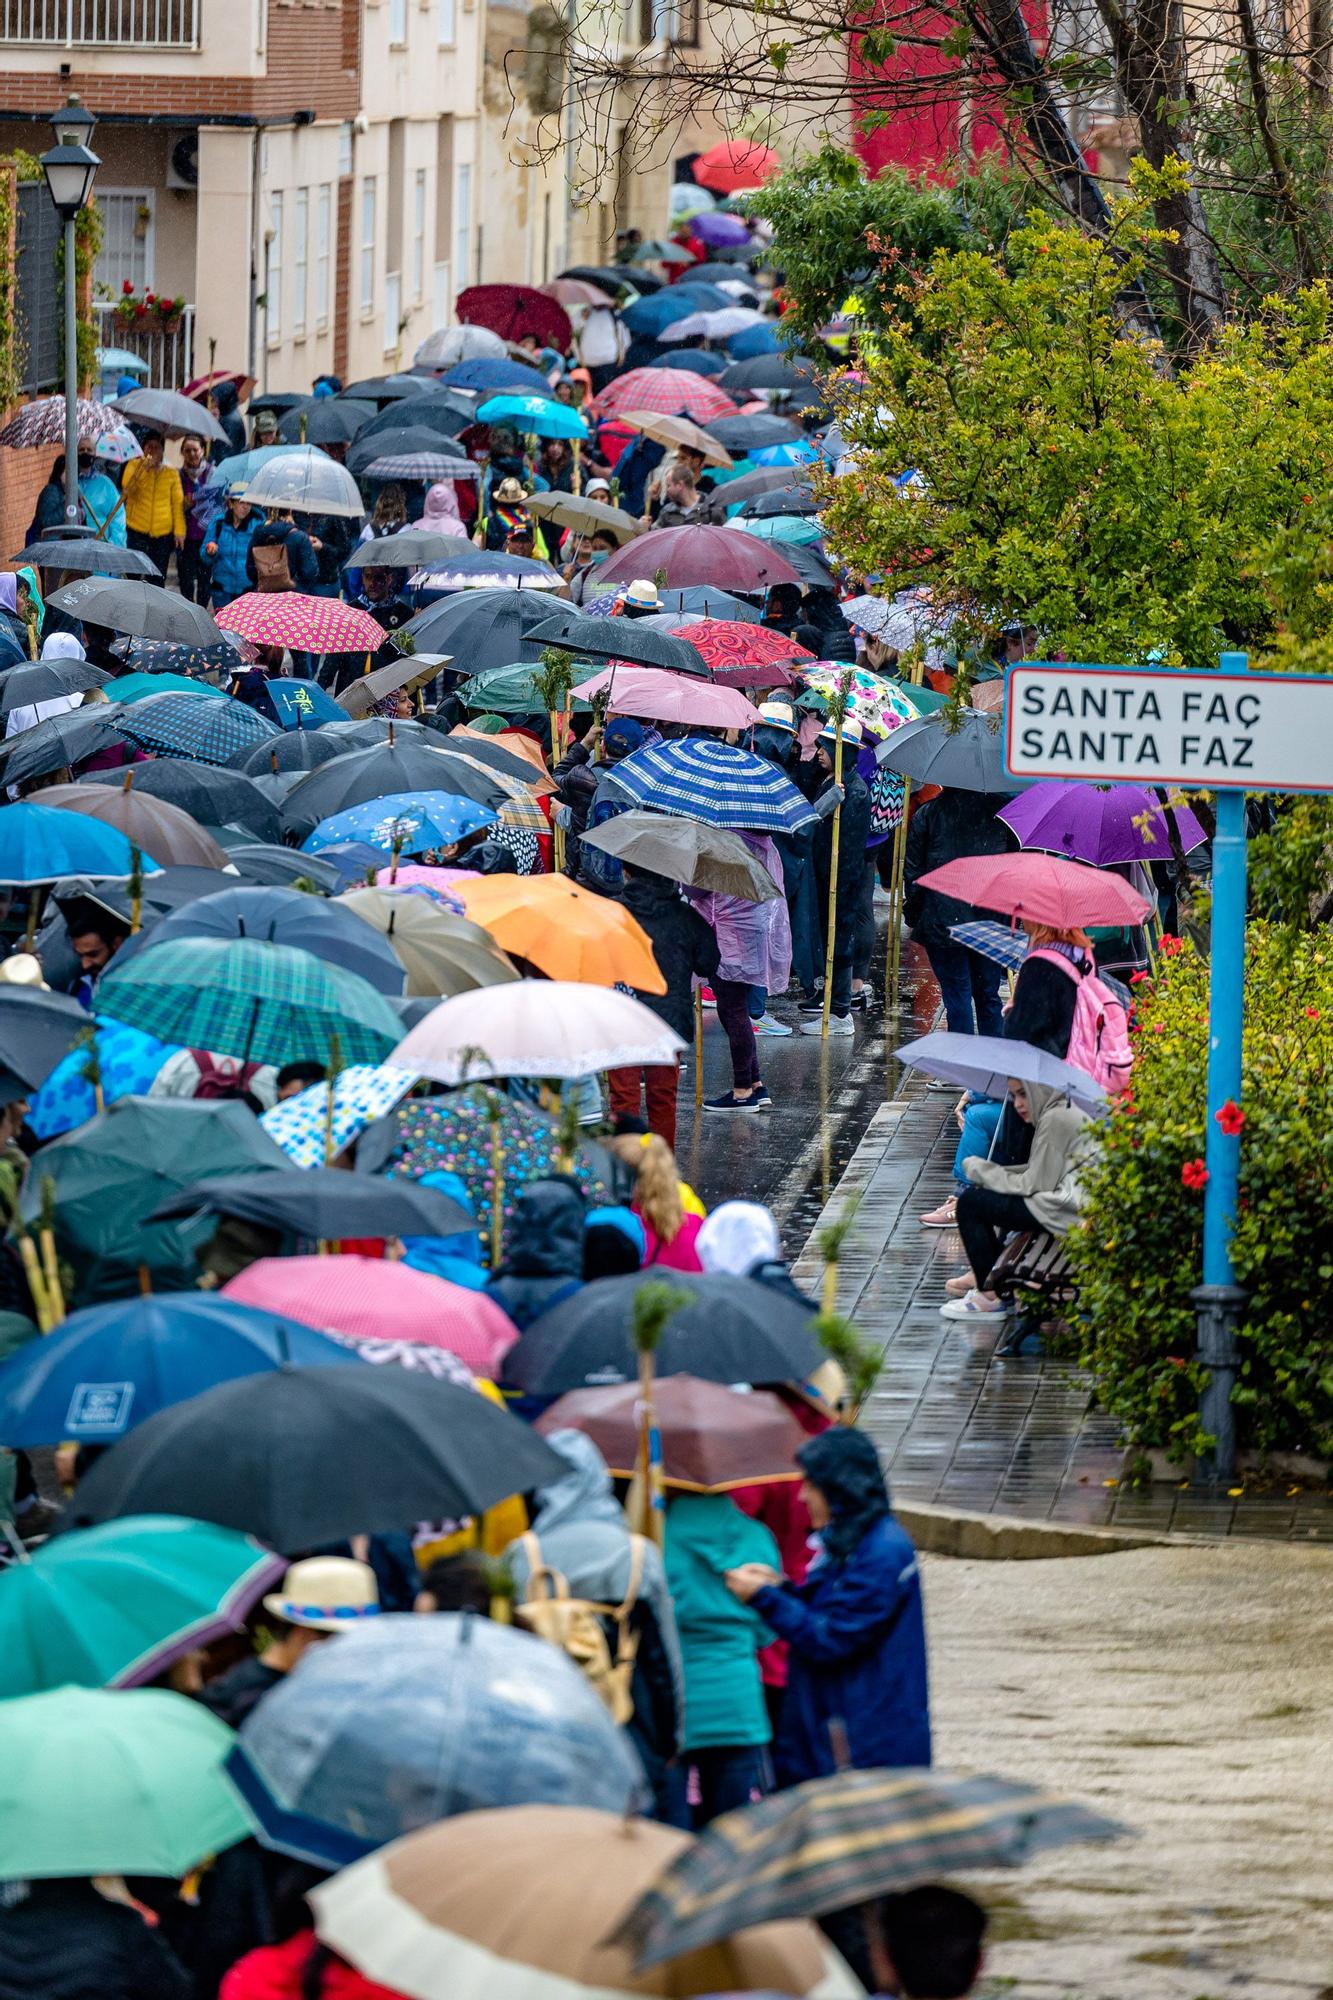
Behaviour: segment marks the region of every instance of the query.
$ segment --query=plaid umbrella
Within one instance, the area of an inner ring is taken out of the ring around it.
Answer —
[[[681,628],[682,634],[719,678],[745,673],[754,676],[746,682],[731,680],[732,685],[769,685],[769,679],[759,670],[813,660],[813,655],[788,636],[750,622],[706,617],[701,621]]]
[[[459,1174],[478,1219],[484,1244],[488,1241],[493,1187],[493,1119],[497,1124],[504,1190],[502,1205],[506,1228],[512,1219],[525,1182],[557,1172],[560,1150],[557,1122],[542,1112],[481,1086],[468,1086],[442,1098],[410,1100],[396,1111],[397,1139],[386,1171],[414,1178],[442,1169]],[[580,1140],[574,1157],[573,1176],[592,1204],[612,1200],[614,1166],[606,1154],[593,1143]]]
[[[120,734],[142,747],[163,755],[183,757],[217,765],[229,764],[240,752],[280,734],[276,726],[242,703],[203,690],[189,693],[175,692],[156,695],[138,702],[120,716],[117,725]]]
[[[335,1035],[345,1060],[377,1064],[401,1038],[400,1024],[388,1001],[358,976],[294,948],[256,939],[191,938],[159,943],[137,955],[122,971],[111,967],[98,986],[98,1005],[103,1013],[181,1046],[206,1049],[246,1061],[282,1063],[303,1059],[327,1062]]]
[[[375,652],[384,643],[385,631],[370,614],[331,598],[314,597],[296,592],[248,593],[236,599],[217,614],[219,626],[254,643],[316,653]]]
[[[688,371],[663,368],[638,368],[616,378],[598,398],[598,409],[603,418],[624,411],[647,412],[663,415],[686,416],[701,424],[734,414],[737,407],[732,399],[711,380]]]
[[[339,1153],[371,1123],[393,1110],[414,1086],[411,1072],[393,1067],[355,1064],[339,1072],[333,1087],[332,1155]],[[264,1114],[260,1123],[298,1168],[313,1169],[326,1164],[326,1141],[329,1136],[329,1084],[324,1081],[283,1102]]]
[[[771,832],[794,832],[816,819],[813,809],[788,778],[773,765],[738,747],[709,739],[686,738],[643,747],[622,760],[615,768],[615,784],[640,805],[717,826]]]
[[[18,449],[63,444],[65,439],[66,405],[63,395],[42,398],[23,406],[0,432],[0,445]],[[111,407],[79,399],[76,408],[77,433],[80,444],[90,443],[121,426],[123,420]]]
[[[961,1777],[915,1769],[847,1771],[808,1782],[716,1819],[666,1871],[632,1911],[617,1936],[636,1945],[636,1968],[660,1963],[760,1924],[827,1913],[955,1872],[1022,1865],[1036,1851],[1077,1842],[1120,1838],[1128,1829],[1069,1800],[994,1776]]]

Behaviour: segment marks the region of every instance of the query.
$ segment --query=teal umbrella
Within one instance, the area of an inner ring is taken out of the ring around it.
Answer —
[[[236,1531],[169,1515],[143,1515],[53,1537],[33,1555],[0,1571],[0,1700],[67,1685],[128,1687],[150,1680],[185,1653],[239,1628],[252,1605],[284,1573],[285,1561]]]
[[[244,1838],[250,1831],[248,1818],[221,1770],[234,1741],[233,1732],[198,1704],[179,1694],[156,1690],[110,1691],[68,1687],[0,1702],[0,1880],[139,1875],[178,1879],[204,1860]]]
[[[586,440],[589,435],[588,422],[571,406],[551,401],[541,395],[504,394],[490,398],[478,407],[477,421],[484,424],[508,424],[528,435],[545,437]]]
[[[746,532],[757,538],[797,545],[811,545],[823,542],[824,530],[816,518],[794,515],[779,514],[767,516],[757,516],[746,519],[743,525]]]
[[[464,707],[475,713],[493,712],[506,715],[545,712],[545,702],[536,685],[536,678],[542,670],[536,665],[519,662],[513,664],[486,668],[462,682],[456,692]],[[580,698],[570,700],[572,709],[587,713],[591,705]]]
[[[148,945],[121,971],[113,964],[98,985],[98,1011],[179,1045],[207,1050],[249,1062],[280,1064],[297,1060],[330,1061],[335,1035],[343,1061],[374,1064],[383,1060],[401,1038],[401,1024],[386,1000],[358,975],[318,959],[309,951],[252,938],[185,938]]]
[[[144,672],[134,671],[106,684],[110,691],[106,699],[126,703],[133,703],[148,697],[172,691],[210,695],[225,699],[225,691],[199,680],[176,672]]]

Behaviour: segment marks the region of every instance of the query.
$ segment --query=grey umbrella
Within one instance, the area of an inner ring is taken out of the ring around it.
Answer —
[[[731,507],[777,489],[791,485],[799,469],[789,465],[757,468],[715,489],[710,498],[710,519],[720,522],[725,520]]]
[[[463,662],[469,675],[489,668],[537,658],[542,642],[529,643],[532,628],[551,619],[553,606],[542,594],[502,589],[480,589],[459,593],[430,604],[402,628],[398,638],[407,635],[418,652],[423,648],[450,655],[456,668]]]
[[[707,678],[708,669],[698,652],[681,637],[654,630],[643,631],[642,621],[624,618],[606,619],[580,617],[570,609],[533,628],[529,636],[535,645],[561,647],[581,657],[602,660],[618,660]]]
[[[285,448],[255,471],[246,483],[245,496],[253,506],[359,519],[365,511],[360,493],[352,474],[316,446]]]
[[[83,660],[70,658],[36,662],[12,667],[0,677],[0,716],[8,716],[12,710],[67,695],[78,694],[101,685],[113,676]]]
[[[464,538],[420,529],[406,529],[396,534],[382,536],[358,545],[343,566],[343,571],[359,571],[368,568],[417,569],[471,552],[472,544]]]
[[[196,436],[207,441],[228,445],[231,441],[223,428],[202,403],[175,392],[161,389],[137,389],[113,400],[111,405],[128,419],[171,436]]]
[[[684,884],[757,903],[775,900],[784,893],[736,833],[681,817],[670,817],[645,811],[629,811],[580,836],[581,840],[635,868]]]
[[[442,1237],[476,1230],[476,1220],[468,1209],[449,1196],[401,1177],[382,1179],[328,1167],[307,1169],[295,1167],[198,1181],[170,1195],[149,1220],[167,1220],[208,1209],[274,1227],[311,1239],[331,1241],[349,1237],[420,1235]]]
[[[1088,1072],[1024,1041],[937,1031],[902,1046],[894,1053],[905,1066],[920,1069],[926,1074],[987,1096],[1004,1098],[1009,1078],[1062,1091],[1079,1108],[1096,1113],[1106,1105],[1107,1092]]]
[[[99,540],[92,536],[61,536],[41,540],[27,547],[10,559],[16,565],[27,564],[38,568],[93,575],[141,577],[151,581],[160,581],[161,573],[145,553]]]
[[[958,727],[950,731],[940,713],[902,724],[875,750],[878,762],[919,784],[929,783],[978,793],[1009,794],[1018,788],[1004,771],[1004,746],[999,716],[964,709]]]
[[[0,745],[0,774],[5,784],[16,785],[63,768],[71,768],[101,750],[126,747],[115,722],[125,711],[122,704],[102,703],[90,708],[81,708],[44,719],[31,728],[8,737]]]
[[[308,880],[321,895],[332,895],[340,884],[341,878],[338,870],[315,855],[304,855],[288,847],[256,842],[237,836],[222,841],[244,883],[268,886],[288,886]]]
[[[328,397],[311,397],[292,407],[279,418],[278,441],[285,444],[308,444],[350,443],[363,423],[374,414],[375,405],[367,401]]]
[[[253,777],[284,771],[311,771],[344,752],[348,745],[333,735],[329,726],[315,730],[301,729],[286,731],[267,741],[247,747],[230,760],[227,767]]]
[[[438,748],[412,743],[383,742],[352,751],[307,775],[285,800],[282,814],[287,832],[303,840],[319,822],[348,808],[383,797],[415,791],[446,791],[488,807],[503,804],[508,796],[503,786],[482,774],[435,738]]]
[[[175,593],[139,579],[87,577],[60,587],[47,601],[55,608],[123,634],[170,640],[193,645],[215,645],[223,643],[223,635],[208,610]]]
[[[0,984],[0,1064],[31,1089],[41,1084],[89,1025],[89,1016],[78,1002],[68,996],[34,987]]]

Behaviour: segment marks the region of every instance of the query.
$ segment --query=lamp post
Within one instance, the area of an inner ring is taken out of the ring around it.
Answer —
[[[88,146],[97,121],[74,95],[50,120],[56,143],[39,161],[52,199],[62,221],[64,234],[65,396],[65,523],[70,528],[77,522],[79,511],[77,412],[78,385],[76,252],[75,231],[76,217],[89,199],[100,159]]]

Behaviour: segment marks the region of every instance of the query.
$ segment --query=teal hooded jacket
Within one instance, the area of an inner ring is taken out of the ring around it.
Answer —
[[[755,1561],[781,1570],[781,1558],[773,1536],[764,1525],[743,1515],[728,1496],[683,1494],[671,1498],[667,1507],[664,1551],[668,1584],[673,1598],[684,1666],[685,1696],[684,1751],[721,1746],[753,1746],[767,1744],[772,1736],[756,1654],[772,1637],[761,1618],[726,1589],[725,1571]]]

